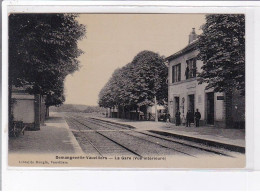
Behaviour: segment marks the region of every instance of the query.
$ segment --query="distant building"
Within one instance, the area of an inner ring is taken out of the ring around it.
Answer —
[[[46,116],[46,111],[45,100],[43,96],[39,95],[31,95],[24,91],[26,90],[22,88],[15,88],[15,86],[12,90],[12,95],[11,97],[13,102],[12,107],[13,120],[16,121],[22,121],[26,126],[32,130],[40,130],[40,124],[43,124]]]
[[[198,73],[202,71],[203,62],[196,59],[199,52],[196,47],[198,42],[196,33],[194,27],[189,36],[189,44],[185,48],[166,58],[168,65],[168,108],[172,122],[175,122],[175,113],[180,110],[182,122],[185,122],[187,110],[190,110],[193,114],[198,108],[201,114],[201,125],[212,125],[222,127],[229,127],[244,128],[245,122],[245,98],[239,95],[239,92],[234,90],[232,96],[224,93],[219,93],[213,92],[213,89],[206,90],[207,83],[198,84],[197,77]]]

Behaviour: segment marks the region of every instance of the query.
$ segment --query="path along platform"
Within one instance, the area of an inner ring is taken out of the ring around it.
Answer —
[[[29,154],[38,153],[48,154],[59,153],[74,154],[78,154],[83,153],[79,145],[63,117],[54,113],[50,113],[50,117],[46,120],[45,124],[41,126],[39,131],[25,131],[24,135],[21,134],[17,137],[13,137],[9,138],[9,152],[12,153],[31,153]]]
[[[166,134],[168,133],[173,134],[178,136],[182,136],[195,140],[199,141],[198,140],[216,143],[217,144],[224,144],[232,146],[241,148],[242,150],[245,149],[245,130],[243,129],[231,129],[217,128],[213,126],[206,126],[196,127],[192,125],[191,127],[181,126],[176,126],[175,124],[171,123],[162,122],[148,121],[132,121],[124,119],[112,118],[100,118],[100,119],[132,126],[136,128],[136,130],[140,130],[164,132]]]

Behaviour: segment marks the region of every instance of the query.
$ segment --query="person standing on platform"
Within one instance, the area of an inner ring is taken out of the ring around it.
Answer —
[[[190,110],[189,109],[186,115],[186,127],[190,127],[191,121],[193,116]]]
[[[194,113],[196,127],[199,127],[199,122],[201,118],[201,115],[199,111],[198,110],[197,108],[195,113],[195,115]]]
[[[165,116],[166,122],[166,126],[169,127],[170,127],[170,114],[168,112]]]

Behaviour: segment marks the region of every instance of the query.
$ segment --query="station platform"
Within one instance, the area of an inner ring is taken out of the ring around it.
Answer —
[[[133,121],[124,119],[114,118],[98,118],[100,119],[122,124],[127,125],[131,125],[137,130],[156,131],[162,134],[168,135],[172,134],[178,136],[186,138],[189,140],[200,142],[204,141],[206,144],[211,143],[215,143],[217,146],[222,144],[231,147],[236,147],[240,150],[245,150],[245,129],[235,129],[217,128],[213,126],[206,126],[196,127],[192,125],[191,127],[181,126],[177,126],[173,123],[160,122],[150,121]]]
[[[54,113],[50,113],[50,117],[46,120],[44,125],[41,126],[39,131],[25,131],[24,135],[21,134],[17,137],[13,137],[9,138],[9,153],[14,153],[35,154],[33,153],[52,154],[62,153],[71,154],[78,154],[83,153],[79,145],[63,117]]]

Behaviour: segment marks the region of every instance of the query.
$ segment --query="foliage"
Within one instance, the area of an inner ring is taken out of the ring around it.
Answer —
[[[199,52],[198,59],[203,61],[205,63],[202,67],[203,71],[199,75],[200,79],[201,78],[199,83],[208,83],[207,88],[214,88],[214,92],[232,91],[230,90],[235,89],[240,90],[244,96],[245,90],[245,16],[241,14],[211,14],[206,16],[206,23],[202,27],[203,33],[199,37],[198,46]]]
[[[133,61],[125,66],[115,71],[110,79],[102,89],[99,95],[99,105],[103,107],[113,107],[117,106],[130,107],[136,107],[149,106],[154,104],[154,97],[156,96],[159,104],[163,105],[167,100],[167,86],[166,82],[167,76],[167,67],[165,66],[163,57],[162,57],[155,53],[150,51],[142,51],[134,57]]]
[[[56,85],[53,85],[53,89],[47,94],[49,95],[46,95],[45,105],[48,107],[53,106],[57,106],[61,105],[65,101],[64,90],[64,84],[63,80],[57,80],[54,84]],[[54,80],[52,80],[54,83],[55,78]]]
[[[9,84],[18,87],[26,86],[27,91],[33,94],[37,94],[46,95],[48,100],[48,105],[56,105],[60,104],[64,101],[63,88],[63,83],[66,76],[79,69],[79,62],[77,58],[84,52],[77,48],[77,42],[85,36],[85,26],[78,23],[76,14],[11,14],[9,17]]]
[[[167,78],[168,71],[167,67],[164,63],[164,58],[155,53],[150,51],[142,51],[136,56],[132,62],[134,70],[134,78],[133,83],[135,83],[135,87],[133,87],[132,94],[134,94],[134,102],[140,106],[145,105],[153,105],[155,95],[157,98],[158,104],[163,105],[167,101],[168,89],[166,82]]]

